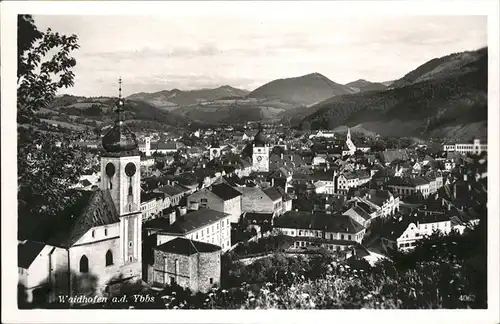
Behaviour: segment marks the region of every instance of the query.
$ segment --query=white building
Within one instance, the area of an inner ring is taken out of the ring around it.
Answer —
[[[482,153],[483,152],[487,152],[487,144],[485,143],[481,143],[479,139],[474,139],[472,143],[464,143],[448,144],[444,144],[443,146],[443,150],[449,152],[458,152],[462,154],[473,154],[478,155]]]

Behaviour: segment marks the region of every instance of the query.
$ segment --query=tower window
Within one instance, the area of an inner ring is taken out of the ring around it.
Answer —
[[[83,255],[80,260],[80,272],[83,273],[88,273],[89,269],[88,258],[84,255]]]
[[[104,231],[104,235],[107,236],[107,228],[105,228]]]
[[[131,242],[133,241],[129,241],[129,248],[131,248],[133,243]]]
[[[106,259],[106,266],[114,265],[113,264],[113,256],[111,250],[108,250],[105,257]]]
[[[112,189],[112,182],[110,182],[109,185],[109,189]]]
[[[92,230],[92,238],[95,238],[95,230]]]
[[[131,256],[129,256],[129,262],[132,262],[133,261],[133,257]]]
[[[128,194],[131,195],[132,195],[132,186],[129,186]]]

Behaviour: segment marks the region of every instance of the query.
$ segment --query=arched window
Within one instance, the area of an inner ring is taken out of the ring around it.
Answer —
[[[108,233],[107,232],[107,228],[105,228],[104,230],[104,234],[106,237]]]
[[[80,272],[83,273],[88,273],[89,269],[88,258],[84,255],[83,255],[80,260]]]
[[[106,266],[114,265],[113,264],[113,256],[111,250],[108,250],[105,257],[106,257]]]

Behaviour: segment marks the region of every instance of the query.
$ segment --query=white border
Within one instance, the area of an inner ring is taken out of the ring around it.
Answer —
[[[145,322],[158,323],[163,322],[188,323],[223,323],[290,322],[305,323],[318,320],[341,322],[373,321],[415,323],[427,322],[460,323],[499,323],[499,232],[499,152],[498,148],[499,128],[499,16],[499,2],[494,0],[480,1],[417,1],[289,2],[137,2],[104,1],[98,2],[57,1],[1,2],[1,86],[2,100],[1,105],[2,171],[2,322],[38,323],[42,322],[61,323],[71,322],[106,323]],[[257,18],[263,15],[270,15],[282,19],[292,19],[313,12],[317,13],[318,8],[330,18],[341,15],[488,15],[489,81],[489,107],[488,150],[489,166],[488,203],[489,207],[488,250],[488,310],[445,310],[423,311],[410,310],[392,311],[349,310],[333,311],[277,311],[273,310],[261,311],[138,311],[101,310],[83,311],[73,310],[65,311],[45,310],[17,311],[16,233],[17,229],[16,176],[17,172],[16,131],[15,115],[16,111],[16,17],[17,13],[42,14],[145,15],[191,15],[206,16],[215,11],[233,15],[253,15]]]

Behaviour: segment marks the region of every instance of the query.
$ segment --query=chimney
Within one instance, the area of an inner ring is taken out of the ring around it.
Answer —
[[[271,187],[274,187],[274,178],[271,178]]]
[[[451,203],[448,203],[448,211],[451,211]]]
[[[184,206],[182,206],[178,208],[179,212],[179,214],[181,217],[185,215],[186,215],[187,211],[187,208]]]
[[[170,225],[174,223],[176,220],[176,213],[177,212],[173,211],[168,215]]]
[[[281,154],[280,157],[281,155],[281,160],[283,160],[284,156],[284,154],[282,152]]]
[[[463,176],[463,180],[466,181],[467,181],[467,174],[464,174]]]

